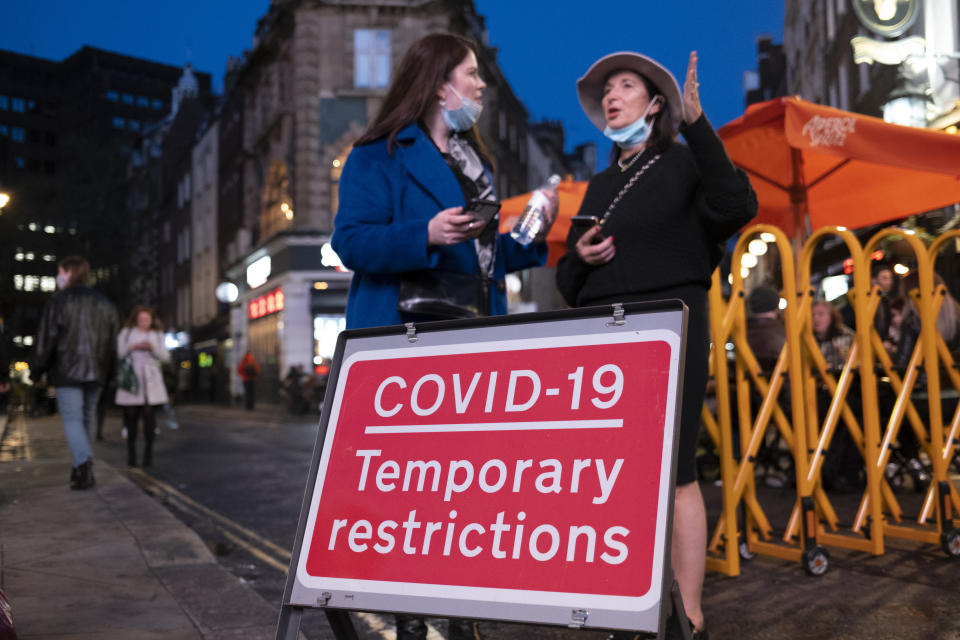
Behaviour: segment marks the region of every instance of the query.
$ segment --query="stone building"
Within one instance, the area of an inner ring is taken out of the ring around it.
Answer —
[[[343,270],[328,244],[337,208],[337,188],[341,168],[355,141],[375,115],[391,79],[391,73],[410,44],[427,33],[441,31],[460,33],[478,42],[481,74],[488,85],[479,125],[498,164],[496,188],[501,199],[533,188],[528,179],[528,114],[497,66],[496,50],[488,46],[483,18],[476,13],[472,0],[275,0],[257,26],[253,48],[229,74],[227,102],[242,99],[242,168],[236,182],[242,185],[242,213],[230,212],[249,232],[249,248],[240,236],[232,241],[234,259],[225,269],[226,278],[241,287],[240,300],[231,315],[232,356],[236,362],[248,347],[264,368],[263,387],[258,391],[264,399],[272,399],[276,383],[292,365],[301,364],[307,371],[332,356],[336,333],[343,327],[343,314],[350,274]]]
[[[0,50],[0,189],[10,193],[11,199],[0,218],[0,308],[8,310],[5,325],[23,351],[18,355],[27,358],[43,305],[55,287],[56,261],[72,253],[80,253],[89,259],[97,287],[113,299],[124,313],[135,301],[130,292],[134,279],[127,260],[135,244],[128,230],[126,179],[133,149],[144,132],[167,116],[182,69],[85,46],[60,62]],[[210,74],[197,74],[193,81],[199,93],[209,92]]]

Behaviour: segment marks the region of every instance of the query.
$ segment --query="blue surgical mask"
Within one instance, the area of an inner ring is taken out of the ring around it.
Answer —
[[[56,277],[56,285],[59,290],[63,290],[69,285],[70,277],[68,274],[63,273],[59,273]]]
[[[446,124],[451,131],[462,132],[471,128],[478,120],[483,106],[468,98],[461,96],[448,82],[447,87],[461,100],[461,106],[457,109],[448,109],[441,104],[441,108],[442,116]]]
[[[648,105],[647,109],[642,116],[632,123],[620,128],[615,129],[607,125],[604,129],[603,134],[618,145],[621,148],[628,149],[636,147],[643,143],[648,139],[652,129],[652,123],[647,121],[647,117],[653,106],[659,102],[659,96],[656,96]]]

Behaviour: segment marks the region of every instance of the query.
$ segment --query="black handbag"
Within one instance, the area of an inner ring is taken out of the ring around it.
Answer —
[[[483,317],[489,315],[489,294],[491,285],[503,290],[505,284],[479,275],[437,270],[424,270],[405,274],[401,279],[399,290],[397,309],[401,312],[433,317],[437,319],[457,319]]]

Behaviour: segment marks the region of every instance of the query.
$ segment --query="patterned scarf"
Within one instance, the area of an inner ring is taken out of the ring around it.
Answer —
[[[490,180],[478,155],[468,140],[461,136],[455,134],[450,137],[448,144],[449,153],[456,165],[454,173],[459,173],[458,178],[468,200],[475,198],[490,200],[495,199],[495,194]],[[497,236],[499,228],[499,214],[497,214],[481,235],[474,240],[481,272],[489,278],[493,277]]]

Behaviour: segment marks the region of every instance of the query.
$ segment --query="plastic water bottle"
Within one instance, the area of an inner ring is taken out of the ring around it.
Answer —
[[[511,237],[520,244],[526,246],[533,242],[544,226],[543,210],[550,203],[544,191],[551,191],[556,195],[561,178],[559,175],[555,174],[550,176],[546,183],[534,191],[518,221],[510,232]]]

